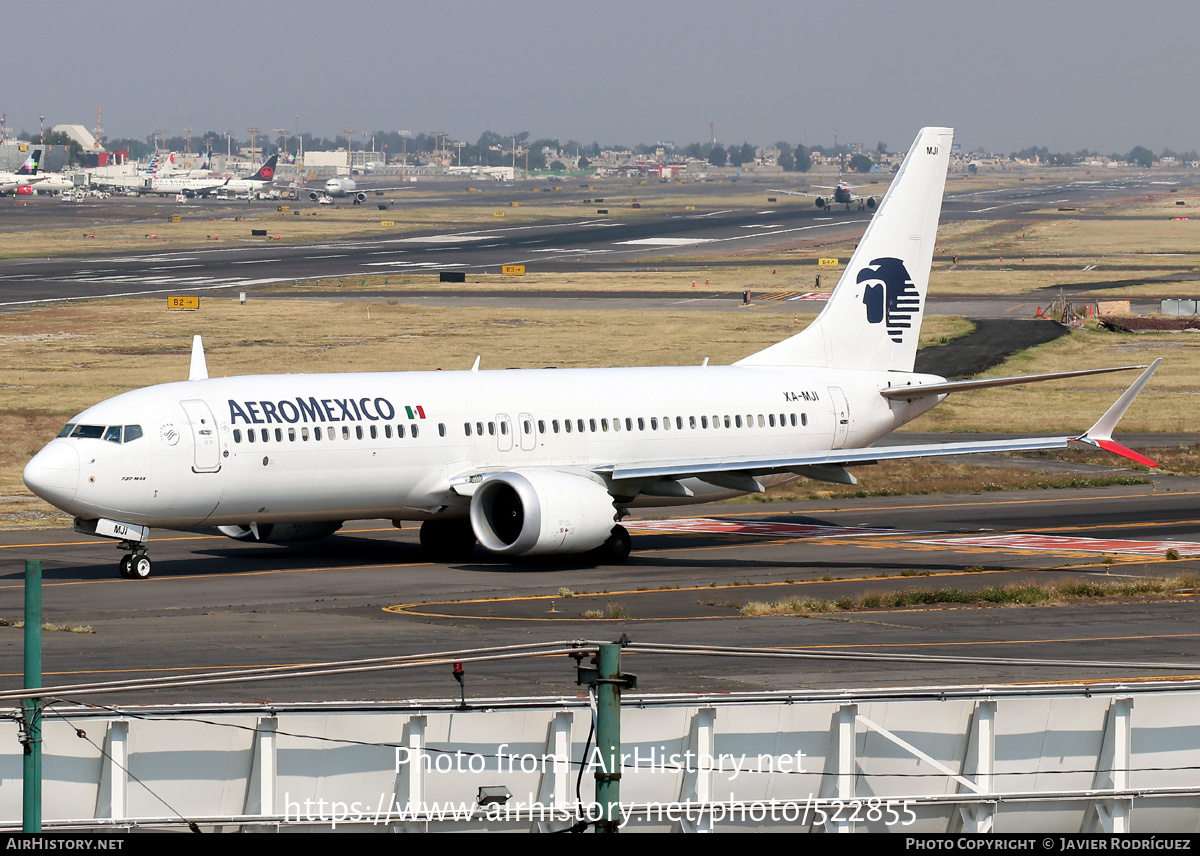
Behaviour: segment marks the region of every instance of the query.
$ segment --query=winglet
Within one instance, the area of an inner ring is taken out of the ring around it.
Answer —
[[[480,365],[481,355],[477,355],[473,364],[470,370],[472,372],[478,372],[479,367]]]
[[[1155,360],[1089,430],[1075,440],[1086,443],[1151,467],[1158,466],[1155,462],[1113,440],[1111,435],[1119,421],[1158,367],[1162,362],[1161,358]]]
[[[195,335],[193,339],[189,376],[189,381],[204,380],[209,378],[201,335]]]

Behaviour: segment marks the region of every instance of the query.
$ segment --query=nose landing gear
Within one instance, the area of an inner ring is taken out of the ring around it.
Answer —
[[[123,556],[120,561],[119,566],[121,576],[128,579],[146,579],[151,575],[152,565],[146,551],[146,545],[141,542],[131,542],[125,541],[120,543],[119,548],[133,551]]]

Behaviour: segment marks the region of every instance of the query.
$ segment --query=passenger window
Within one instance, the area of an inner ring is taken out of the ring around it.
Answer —
[[[444,423],[439,423],[438,429],[439,431],[439,436],[444,437],[446,436],[446,427]]]
[[[140,438],[144,435],[140,425],[128,425],[124,427],[124,442],[128,443]]]
[[[121,426],[109,426],[104,431],[103,438],[105,441],[112,442],[117,444],[121,444]]]
[[[671,417],[663,417],[663,430],[670,430],[671,424]]]
[[[627,431],[633,431],[633,423],[631,418],[625,418],[625,426]]]
[[[276,442],[282,442],[282,430],[283,429],[279,428],[274,429],[275,437]],[[289,439],[294,441],[294,429],[290,429],[289,434],[290,434]]]
[[[241,433],[240,429],[234,429],[232,433],[233,433],[233,439],[235,443],[240,444],[241,442]]]
[[[651,430],[658,430],[658,421],[657,417],[651,417]]]
[[[568,419],[564,421],[564,427],[566,433],[572,433],[572,421]]]
[[[740,414],[735,416],[735,424],[737,428],[742,428],[742,418]]]
[[[801,413],[801,422],[803,426],[807,426],[807,417],[806,413]],[[794,423],[794,415],[793,417],[793,425]]]
[[[464,432],[467,437],[471,436],[471,425],[468,421],[468,423],[464,423]]]
[[[319,441],[322,439],[322,429],[319,427],[314,427],[313,434],[314,440]]]
[[[507,437],[508,431],[508,423],[502,420],[499,424],[501,434]],[[415,435],[416,427],[414,424],[414,437]]]
[[[597,429],[596,421],[594,418],[589,420],[589,430],[594,433]]]
[[[585,429],[584,427],[584,423],[583,419],[577,419],[577,428],[578,432],[582,433]]]
[[[347,440],[350,438],[349,427],[344,425],[343,424],[341,434],[342,432],[342,439]]]
[[[268,429],[264,428],[261,431],[261,440],[264,442],[268,442],[269,438],[269,434]]]
[[[390,424],[384,425],[384,434],[386,439],[392,439],[392,428]],[[319,440],[319,434],[318,437]]]
[[[689,416],[689,427],[694,430],[696,427],[696,416]]]
[[[484,431],[482,422],[476,422],[476,433],[481,436],[483,435]]]
[[[364,435],[363,429],[361,425],[356,425],[355,428],[356,439],[362,440]]]
[[[296,432],[294,427],[289,427],[288,432],[288,438],[289,442],[295,442],[296,438]],[[281,439],[278,435],[279,435],[280,429],[276,429],[277,435],[277,440]]]
[[[762,414],[758,414],[757,418],[758,422],[758,427],[765,427],[764,417]]]
[[[377,426],[371,425],[369,429],[371,439],[378,439],[378,433]],[[444,431],[444,425],[443,428]]]
[[[487,424],[489,436],[495,436],[495,422],[488,422]]]
[[[256,442],[256,432],[252,429],[247,429],[247,438],[248,442],[252,443]]]
[[[402,425],[397,425],[396,428],[398,438],[403,439],[405,436],[405,427]]]
[[[776,418],[774,412],[769,415],[769,427],[776,428]]]
[[[301,427],[301,437],[302,441],[307,442],[309,439],[309,429],[306,427]],[[289,430],[294,430],[293,428]]]
[[[538,432],[543,435],[546,432],[545,421],[543,420],[538,420]]]
[[[701,415],[701,427],[707,430],[708,426],[708,421],[707,416]]]
[[[644,418],[639,417],[637,421],[638,425],[638,431],[645,431],[645,422]]]
[[[553,433],[559,433],[559,427],[560,429],[559,421],[555,419],[551,422]]]
[[[731,419],[727,414],[724,418],[724,427],[727,429],[731,427]]]
[[[418,427],[415,423],[411,425],[411,435],[414,439],[418,437]]]
[[[532,425],[531,421],[527,419],[523,421],[523,429],[525,434],[532,434]]]
[[[793,428],[797,425],[796,413],[792,413],[790,416],[790,422]]]

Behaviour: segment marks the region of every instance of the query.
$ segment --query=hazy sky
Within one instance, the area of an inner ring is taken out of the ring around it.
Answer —
[[[119,0],[95,3],[46,0],[5,39],[3,111],[13,131],[66,122],[93,127],[102,102],[106,136],[145,137],[157,128],[239,131],[288,127],[331,137],[344,129],[438,131],[473,142],[483,130],[607,143],[706,140],[711,122],[721,143],[831,142],[836,129],[839,141],[904,149],[923,125],[952,125],[962,146],[1006,152],[1035,145],[1061,151],[1125,152],[1134,147],[1200,149],[1195,59],[1200,43],[1200,2],[1028,1],[995,2],[779,2],[744,0],[673,2],[481,2],[315,2],[308,0],[171,4]]]

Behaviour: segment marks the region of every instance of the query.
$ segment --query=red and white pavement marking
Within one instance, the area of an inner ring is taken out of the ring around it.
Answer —
[[[831,295],[831,293],[821,292],[812,292],[800,294],[786,299],[789,300],[808,300],[827,301]]]
[[[1147,541],[1013,533],[989,536],[975,536],[956,538],[923,539],[917,543],[951,546],[992,547],[1002,549],[1012,549],[1058,551],[1075,551],[1101,553],[1116,553],[1149,556],[1162,556],[1169,549],[1176,549],[1181,556],[1200,556],[1200,543],[1179,541]]]
[[[746,535],[757,536],[803,538],[844,537],[884,535],[917,535],[922,533],[918,531],[834,526],[703,518],[627,521],[627,526],[634,530],[690,533]]]

